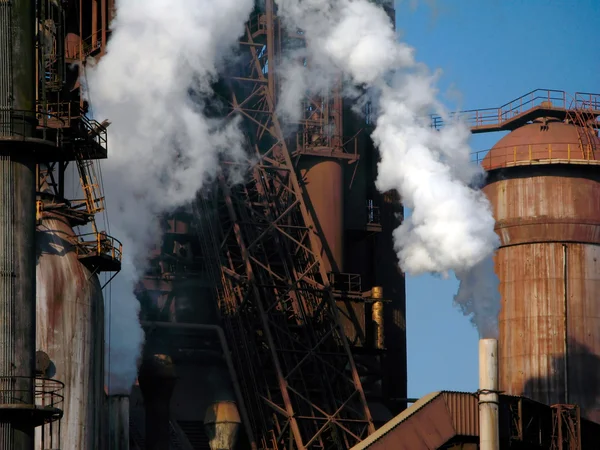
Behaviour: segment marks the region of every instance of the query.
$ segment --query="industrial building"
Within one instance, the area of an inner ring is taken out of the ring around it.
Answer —
[[[474,133],[509,131],[491,150],[473,155],[488,173],[484,191],[492,204],[501,246],[495,258],[502,302],[498,343],[482,341],[482,372],[489,370],[477,393],[437,392],[418,400],[407,398],[405,283],[393,246],[392,232],[402,220],[402,204],[394,192],[382,194],[375,187],[378,155],[369,136],[373,126],[369,114],[358,116],[338,88],[323,97],[306,99],[297,129],[289,134],[277,114],[278,68],[283,51],[302,45],[303,33],[284,30],[273,0],[258,1],[240,40],[239,54],[215,88],[221,98],[230,99],[228,114],[241,116],[249,148],[259,156],[243,183],[231,185],[222,177],[198,193],[196,200],[163,217],[162,245],[153,250],[150,268],[136,287],[146,339],[137,379],[129,395],[107,395],[104,384],[104,303],[100,273],[118,274],[125,250],[94,218],[106,208],[97,167],[107,156],[107,124],[90,119],[81,84],[87,58],[103,58],[115,7],[113,0],[41,0],[34,2],[0,0],[0,381],[0,449],[186,449],[477,449],[600,449],[600,241],[600,179],[598,173],[600,94],[537,90],[497,108],[459,112]],[[72,199],[64,182],[71,167],[76,167],[82,194]],[[431,117],[434,129],[445,126],[441,117]],[[379,2],[393,18],[392,2]],[[90,232],[76,234],[75,226]]]

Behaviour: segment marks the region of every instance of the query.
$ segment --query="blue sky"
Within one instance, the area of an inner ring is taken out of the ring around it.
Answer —
[[[496,107],[537,88],[556,89],[568,92],[600,92],[600,37],[597,31],[600,20],[600,0],[440,0],[434,1],[396,0],[396,18],[398,32],[403,40],[416,48],[418,60],[425,63],[432,69],[442,69],[443,75],[439,84],[441,98],[451,107],[466,109]],[[470,323],[451,303],[458,286],[455,279],[443,280],[429,275],[407,278],[408,396],[419,397],[429,392],[442,389],[473,391],[477,389],[477,333]],[[479,150],[490,148],[500,137],[498,133],[472,137],[472,149]]]

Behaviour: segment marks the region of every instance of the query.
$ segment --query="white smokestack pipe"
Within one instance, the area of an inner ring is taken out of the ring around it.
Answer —
[[[479,342],[479,417],[480,439],[480,450],[499,450],[499,406],[498,383],[498,341],[495,339],[481,339]]]
[[[108,416],[109,420],[108,429],[108,436],[109,444],[108,448],[111,450],[129,450],[129,397],[126,395],[112,395],[108,397]]]

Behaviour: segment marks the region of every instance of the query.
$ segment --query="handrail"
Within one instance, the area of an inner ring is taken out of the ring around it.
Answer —
[[[594,111],[600,111],[600,94],[590,93],[582,93],[576,92],[574,98],[575,104],[575,108],[584,110],[586,109]]]
[[[53,128],[47,125],[47,118],[51,117],[64,124],[64,120],[59,115],[49,111],[37,108],[34,110],[25,110],[9,109],[10,119],[2,121],[0,121],[0,136],[15,136],[23,138],[36,137],[36,130],[42,130],[42,139],[46,139],[46,131]],[[1,131],[8,125],[9,131],[5,132]],[[40,124],[40,119],[44,119]],[[20,128],[15,125],[20,125]]]
[[[593,144],[587,144],[583,145],[575,144],[556,143],[554,144],[549,143],[547,144],[526,144],[513,146],[499,147],[473,152],[471,154],[471,162],[478,164],[485,162],[486,167],[493,168],[499,168],[520,165],[554,163],[570,163],[579,164],[600,165],[600,160],[596,154],[597,150]]]
[[[80,235],[76,247],[76,252],[78,256],[89,256],[93,255],[98,256],[108,256],[114,260],[118,261],[122,261],[122,243],[117,239],[103,232],[98,232],[94,233],[88,233]],[[93,236],[94,240],[85,240],[85,237]]]
[[[600,115],[600,94],[586,93],[574,93],[573,102],[569,102],[570,97],[565,91],[548,89],[536,89],[496,108],[485,108],[452,112],[448,114],[448,119],[459,119],[465,121],[470,127],[495,126],[500,126],[515,117],[537,108],[545,108],[555,110],[584,109]],[[431,114],[431,128],[440,129],[444,124],[444,118],[437,114]]]
[[[63,395],[65,384],[59,380],[41,377],[11,376],[0,376],[0,402],[5,404],[9,403],[16,404],[30,404],[21,400],[20,394],[27,394],[26,397],[33,392],[34,405],[49,408],[62,409],[58,406],[64,405],[64,395]],[[18,380],[28,382],[33,381],[33,391],[26,389],[16,389],[5,386],[14,384]]]

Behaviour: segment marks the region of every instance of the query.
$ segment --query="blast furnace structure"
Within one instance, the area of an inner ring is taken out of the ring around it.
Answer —
[[[393,251],[392,230],[399,224],[400,202],[393,194],[381,195],[375,187],[377,155],[370,139],[371,124],[354,114],[341,96],[341,81],[327,95],[303,99],[301,120],[296,124],[283,123],[276,112],[283,52],[305,45],[302,31],[283,29],[273,0],[257,2],[240,43],[238,58],[215,87],[231,114],[242,117],[249,147],[258,162],[245,174],[245,185],[229,187],[225,176],[199,195],[196,203],[165,218],[163,246],[156,250],[153,266],[138,289],[148,339],[145,360],[152,360],[158,354],[168,354],[177,374],[171,402],[171,434],[200,445],[204,409],[223,411],[235,400],[242,421],[239,441],[261,448],[349,448],[404,408],[406,394],[405,301],[404,280]],[[148,432],[140,432],[144,422],[143,401],[141,381],[132,394],[132,424],[140,441]],[[185,405],[192,390],[199,404],[194,411]],[[226,344],[219,337],[215,325],[223,327]],[[393,18],[391,2],[381,2]],[[208,389],[198,390],[198,375]],[[231,168],[231,162],[223,161],[224,168]]]

